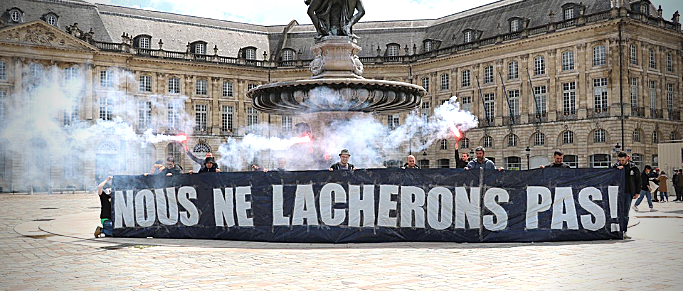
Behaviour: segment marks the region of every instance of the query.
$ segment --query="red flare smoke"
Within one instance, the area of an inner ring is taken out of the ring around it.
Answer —
[[[175,136],[172,138],[173,140],[181,143],[187,141],[188,138],[187,135],[183,134],[178,134],[180,135]]]
[[[300,137],[296,137],[292,139],[293,143],[295,144],[304,143],[308,143],[312,142],[312,140],[310,136],[306,134]]]
[[[458,127],[457,129],[457,126],[451,123],[450,128],[454,135],[456,139],[456,141],[460,140],[462,136],[462,133]]]

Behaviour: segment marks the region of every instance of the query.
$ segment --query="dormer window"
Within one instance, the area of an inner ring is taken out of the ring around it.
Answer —
[[[43,16],[43,20],[49,24],[56,27],[58,26],[58,21],[57,23],[58,17],[58,16],[53,13],[49,13]]]
[[[433,45],[432,40],[425,40],[423,43],[423,48],[425,53],[433,50]]]
[[[207,50],[206,49],[207,43],[203,41],[197,41],[191,44],[192,51],[194,54],[201,55],[205,55]]]
[[[566,7],[568,8],[564,8],[564,20],[569,20],[574,19],[575,15],[574,7]]]
[[[513,33],[521,31],[523,28],[524,30],[524,19],[518,17],[514,17],[507,20],[509,21],[510,33]]]
[[[151,37],[152,36],[146,35],[140,35],[134,38],[134,46],[138,48],[145,49],[150,49]]]
[[[295,51],[292,49],[284,49],[282,52],[282,61],[294,61],[294,59]]]
[[[400,45],[393,43],[395,44],[391,44],[387,45],[386,55],[389,57],[394,57],[399,56],[400,52]]]
[[[12,8],[9,12],[10,20],[15,23],[18,23],[23,22],[23,13],[20,9],[16,8]]]
[[[465,30],[464,33],[464,43],[469,43],[474,41],[475,39],[475,32],[472,30]]]
[[[256,48],[254,47],[248,47],[243,49],[242,50],[242,57],[247,60],[256,60]]]
[[[648,15],[649,17],[649,3],[645,2],[641,2],[640,7],[640,12],[645,15]]]

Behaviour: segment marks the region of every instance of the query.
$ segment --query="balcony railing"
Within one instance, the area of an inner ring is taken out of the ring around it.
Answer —
[[[574,109],[569,109],[571,110],[557,111],[558,119],[559,120],[565,121],[570,120],[577,120],[576,110]]]
[[[486,119],[487,118],[482,118],[479,122],[479,127],[490,127],[495,126],[495,122],[494,118],[490,118]]]
[[[663,110],[661,109],[650,109],[650,118],[658,119],[662,119],[663,117]]]
[[[547,112],[545,111],[541,111],[543,112],[536,113],[532,113],[528,114],[529,122],[532,123],[540,123],[547,122]]]
[[[668,119],[671,120],[676,121],[680,121],[681,119],[681,111],[668,110]]]
[[[609,107],[605,107],[607,108],[588,108],[587,117],[590,118],[605,118],[610,116],[610,111]]]
[[[505,117],[503,119],[503,125],[516,125],[521,124],[521,120],[520,115],[513,115],[515,116],[511,116]]]
[[[640,117],[645,117],[645,108],[643,107],[631,107],[631,116]]]

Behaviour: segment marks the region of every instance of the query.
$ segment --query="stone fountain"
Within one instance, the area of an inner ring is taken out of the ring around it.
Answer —
[[[311,79],[275,83],[259,86],[249,91],[246,95],[252,99],[253,107],[261,112],[278,115],[298,115],[306,122],[315,140],[324,140],[325,134],[331,132],[328,127],[333,120],[345,120],[374,113],[392,113],[410,110],[418,106],[426,91],[420,86],[401,82],[366,79],[362,77],[363,65],[358,57],[361,47],[357,45],[357,38],[352,32],[352,27],[365,12],[361,0],[306,0],[309,14],[318,33],[314,45],[311,49],[316,56],[310,64],[312,75]]]

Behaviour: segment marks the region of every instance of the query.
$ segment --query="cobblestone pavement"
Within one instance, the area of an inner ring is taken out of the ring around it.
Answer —
[[[632,221],[638,223],[628,231],[634,240],[589,242],[518,244],[393,243],[387,244],[279,244],[202,240],[133,239],[115,238],[91,239],[92,232],[98,224],[99,203],[94,194],[17,195],[1,194],[0,199],[0,290],[44,289],[75,290],[164,289],[191,290],[305,290],[312,289],[335,290],[405,290],[482,289],[619,290],[681,290],[683,266],[683,203],[655,204],[661,211],[633,213]]]

